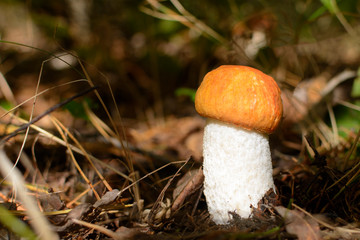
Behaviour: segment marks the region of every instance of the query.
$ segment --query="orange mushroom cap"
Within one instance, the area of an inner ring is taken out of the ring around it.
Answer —
[[[218,120],[236,125],[249,130],[255,130],[260,132],[269,134],[273,132],[279,124],[282,116],[283,109],[280,90],[277,84],[273,78],[256,69],[246,66],[228,65],[224,65],[207,73],[196,93],[195,100],[195,107],[197,111],[201,116]]]

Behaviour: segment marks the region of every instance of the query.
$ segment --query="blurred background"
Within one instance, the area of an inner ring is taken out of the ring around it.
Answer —
[[[194,113],[191,100],[192,90],[196,89],[206,72],[222,64],[242,64],[256,67],[273,76],[282,88],[292,92],[300,83],[307,82],[311,78],[321,78],[319,89],[323,88],[332,77],[346,69],[356,71],[359,65],[360,51],[358,34],[360,4],[357,0],[339,1],[324,0],[294,1],[283,0],[277,1],[240,1],[234,0],[220,1],[155,1],[115,0],[93,1],[89,0],[67,1],[8,1],[0,2],[0,70],[14,94],[14,101],[20,102],[32,96],[40,75],[40,84],[42,89],[85,77],[76,57],[82,61],[90,77],[111,102],[111,97],[106,86],[109,81],[117,103],[123,117],[147,121],[164,118],[169,115],[186,115]],[[53,90],[51,94],[44,94],[38,101],[39,112],[43,111],[45,106],[41,109],[42,98],[46,99],[43,105],[51,105],[83,88],[84,84],[76,83]],[[54,56],[61,57],[67,64],[54,58]],[[13,101],[3,94],[2,100]]]
[[[302,136],[310,132],[318,136],[326,150],[340,142],[339,136],[346,137],[358,128],[360,122],[359,107],[360,85],[358,75],[360,55],[359,27],[360,17],[360,2],[355,0],[341,1],[324,0],[292,1],[287,0],[273,1],[182,1],[176,0],[160,1],[154,0],[140,1],[128,0],[116,1],[112,0],[98,1],[84,0],[40,1],[0,1],[0,64],[1,80],[0,105],[7,109],[32,98],[38,85],[39,91],[48,90],[37,98],[34,114],[38,115],[58,103],[89,87],[89,78],[96,85],[106,105],[112,113],[119,109],[124,125],[133,127],[162,125],[169,117],[197,116],[193,106],[194,92],[207,72],[223,64],[240,64],[255,67],[274,77],[283,91],[284,117],[282,127],[283,143],[287,148],[299,150],[303,149]],[[105,114],[93,94],[89,94],[83,99],[74,101],[58,116],[65,124],[78,128],[84,125],[83,100],[102,120]],[[28,115],[31,111],[33,102],[29,101],[20,108]],[[42,125],[53,126],[44,119]]]

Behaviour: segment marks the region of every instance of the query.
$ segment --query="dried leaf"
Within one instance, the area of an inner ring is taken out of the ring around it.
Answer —
[[[195,192],[202,186],[204,177],[202,169],[200,169],[202,168],[190,171],[181,178],[177,184],[177,186],[173,192],[173,197],[174,201],[172,207],[172,211],[175,211],[179,209],[184,202],[186,198],[187,197],[191,195]]]
[[[100,200],[96,201],[94,205],[93,206],[97,208],[98,207],[104,208],[104,206],[112,204],[118,197],[120,191],[118,189],[114,189],[111,191],[107,192],[102,196]]]
[[[66,238],[65,235],[70,235],[74,232],[81,231],[79,230],[83,227],[81,225],[74,223],[74,219],[82,220],[83,221],[90,222],[90,223],[98,217],[101,211],[99,208],[96,208],[92,206],[92,205],[88,203],[84,203],[84,204],[79,205],[72,209],[67,216],[62,226],[53,226],[53,229],[60,234],[61,237]]]
[[[169,119],[162,125],[151,128],[147,130],[139,130],[133,129],[129,130],[129,134],[134,140],[136,147],[160,155],[165,155],[164,150],[175,152],[179,155],[179,158],[185,158],[191,155],[195,157],[196,161],[200,161],[202,149],[201,143],[202,139],[201,136],[195,136],[189,143],[188,139],[194,134],[199,134],[205,125],[204,119],[197,117],[184,117],[186,118],[174,119]],[[195,142],[200,140],[200,144]]]
[[[297,236],[299,240],[316,240],[321,239],[321,235],[319,225],[314,219],[307,216],[303,213],[299,211],[295,210],[291,210],[281,206],[277,206],[276,208],[275,206],[276,211],[284,218],[286,226],[286,231],[291,234],[293,234]]]
[[[56,193],[51,192],[47,194],[42,194],[40,198],[43,208],[46,211],[54,211],[63,209],[65,207],[65,203],[61,200],[60,195]]]

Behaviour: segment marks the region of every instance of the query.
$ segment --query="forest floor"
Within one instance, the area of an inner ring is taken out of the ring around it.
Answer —
[[[208,8],[205,12],[198,1],[183,1],[183,7],[178,0],[164,1],[140,1],[68,1],[88,4],[77,6],[50,1],[5,1],[0,4],[0,170],[0,239],[9,239],[124,239],[360,239],[360,74],[359,70],[360,54],[358,1],[274,1],[269,6],[267,1],[225,1],[230,4],[219,5],[216,1],[207,1]],[[193,100],[194,92],[207,72],[222,64],[231,64],[253,66],[274,77],[281,89],[284,111],[281,126],[269,137],[271,150],[276,195],[272,200],[264,199],[260,207],[254,209],[252,218],[243,219],[233,213],[233,220],[227,225],[217,225],[211,220],[203,193],[202,142],[205,120],[196,113]]]

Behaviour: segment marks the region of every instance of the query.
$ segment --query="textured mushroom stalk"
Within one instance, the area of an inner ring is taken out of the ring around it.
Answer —
[[[204,160],[203,167],[205,179],[204,186],[204,193],[206,197],[209,212],[213,220],[217,224],[227,224],[232,218],[231,212],[235,213],[244,218],[250,217],[252,211],[251,206],[256,207],[258,203],[269,189],[274,189],[274,185],[272,175],[272,168],[270,151],[268,137],[261,133],[245,130],[243,128],[230,124],[225,123],[209,118],[204,131],[204,137],[203,148]]]

